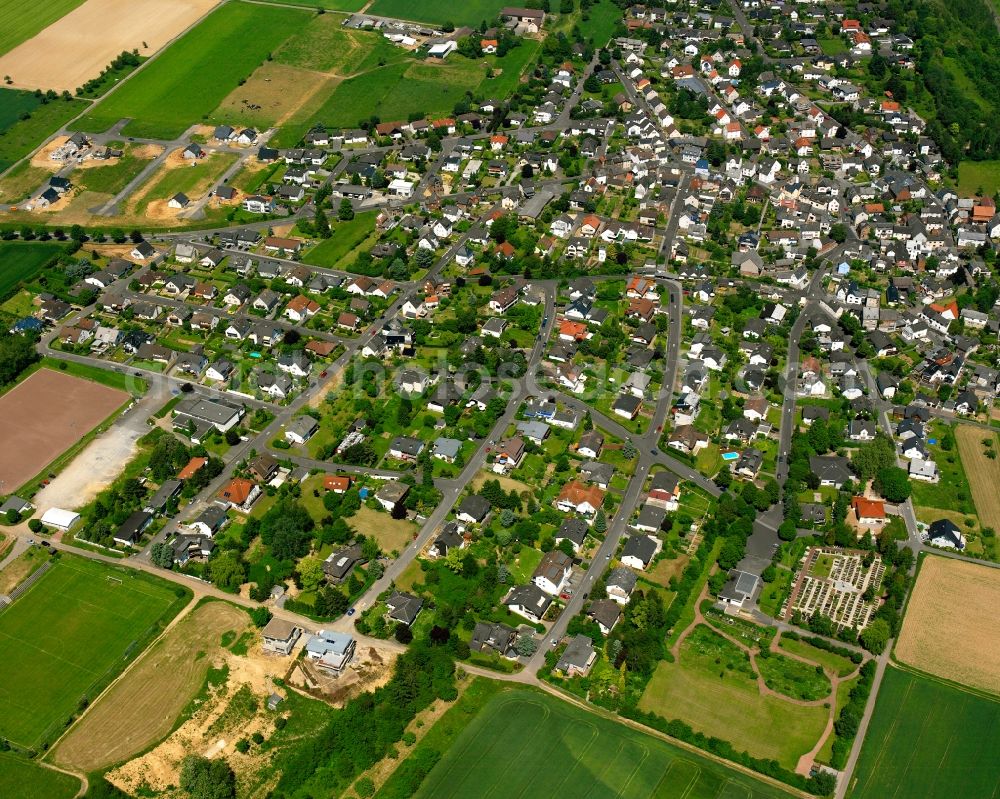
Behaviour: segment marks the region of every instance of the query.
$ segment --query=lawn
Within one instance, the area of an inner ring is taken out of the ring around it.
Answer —
[[[731,742],[738,749],[744,749],[756,758],[775,759],[785,768],[794,769],[801,755],[811,750],[822,734],[827,720],[827,710],[822,707],[801,707],[777,697],[761,695],[746,655],[720,637],[693,633],[682,643],[679,661],[674,663],[660,662],[639,702],[639,710],[654,712],[666,719],[680,719],[697,731]]]
[[[64,554],[58,562],[0,617],[0,639],[5,654],[0,667],[0,735],[26,747],[35,747],[53,736],[78,709],[84,698],[91,699],[122,669],[187,601],[190,592],[175,593],[178,589],[158,579],[127,570]]]
[[[17,118],[12,124],[0,123],[0,171],[4,170],[39,146],[48,137],[55,133],[69,120],[84,110],[88,104],[82,100],[72,99],[68,101],[60,99],[39,105],[36,99],[34,108],[17,110]],[[25,101],[15,98],[0,101],[0,115],[6,116],[22,106]],[[3,90],[5,99],[9,90]],[[28,114],[27,118],[21,118],[24,113]],[[2,108],[9,109],[5,114]]]
[[[0,241],[0,299],[12,296],[21,284],[30,281],[55,257],[64,249],[64,245],[54,242]]]
[[[846,42],[839,36],[823,36],[817,38],[817,43],[824,54],[831,56],[846,52],[848,49]]]
[[[123,117],[133,119],[123,131],[128,135],[170,139],[178,136],[190,126],[204,120],[239,83],[249,77],[260,64],[308,19],[308,12],[291,8],[234,2],[223,5],[200,24],[169,46],[164,52],[108,97],[77,123],[78,130],[101,133]]]
[[[388,513],[373,510],[364,505],[352,516],[346,520],[358,533],[375,538],[384,552],[389,553],[396,551],[402,551],[412,540],[417,528],[412,522],[394,519]]]
[[[934,438],[936,443],[928,443],[928,448],[939,469],[940,481],[934,484],[911,480],[913,505],[955,511],[969,515],[975,514],[975,506],[972,500],[968,482],[958,448],[954,447],[950,450],[944,450],[941,445],[942,435],[950,433],[948,426],[942,423],[932,423],[927,431],[928,438]]]
[[[661,799],[752,799],[789,796],[784,792],[693,753],[676,748],[666,742],[538,692],[527,690],[510,690],[492,698],[447,749],[413,795],[418,799],[451,799],[530,796],[577,795],[593,798],[645,799],[654,796]]]
[[[829,697],[832,692],[832,684],[820,666],[813,666],[798,660],[774,653],[762,652],[755,658],[766,685],[774,691],[798,700],[812,701]]]
[[[7,753],[0,753],[0,795],[6,799],[37,799],[41,797],[48,799],[73,799],[80,790],[80,781],[73,776],[56,771]]]
[[[995,755],[1000,749],[1000,703],[919,675],[890,666],[885,673],[849,793],[850,799],[882,799],[886,797],[919,797],[923,799],[950,799],[954,797],[993,797],[1000,782],[1000,762]]]
[[[847,676],[857,669],[857,665],[847,658],[832,652],[821,649],[805,641],[792,639],[782,636],[779,640],[779,647],[788,652],[813,661],[825,666],[831,671],[841,677]]]
[[[32,4],[28,14],[23,0],[0,0],[0,55],[8,52],[82,4],[83,0],[47,0],[43,3]]]
[[[985,196],[991,196],[1000,189],[1000,160],[986,161],[972,161],[966,160],[959,163],[958,174],[958,188],[961,196],[972,196],[981,190]]]
[[[355,214],[354,219],[342,222],[336,221],[332,224],[332,236],[322,241],[301,258],[305,263],[333,269],[343,257],[355,251],[370,235],[375,230],[376,210]]]
[[[422,0],[418,3],[408,0],[377,0],[367,9],[370,14],[438,24],[452,23],[456,26],[468,25],[477,26],[482,22],[491,22],[506,4],[497,0],[468,0],[462,3],[455,3],[450,0]]]

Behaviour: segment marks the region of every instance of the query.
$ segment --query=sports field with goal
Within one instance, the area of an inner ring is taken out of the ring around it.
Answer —
[[[91,701],[189,600],[189,592],[151,576],[62,553],[44,575],[0,615],[0,736],[26,748],[35,748],[52,738],[86,701]]]
[[[421,785],[415,799],[482,799],[486,797],[567,796],[593,799],[785,799],[789,794],[710,760],[613,721],[539,693],[527,690],[507,692],[491,700],[446,752]]]

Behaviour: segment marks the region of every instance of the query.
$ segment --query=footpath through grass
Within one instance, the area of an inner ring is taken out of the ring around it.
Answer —
[[[383,799],[394,799],[412,795],[419,799],[478,799],[484,796],[528,796],[579,795],[594,799],[646,799],[654,796],[658,799],[755,799],[789,796],[785,792],[641,732],[538,691],[517,689],[506,691],[490,699],[452,743],[450,735],[444,740],[434,740],[435,730],[428,734],[428,744],[448,747],[417,790],[415,779],[404,785],[392,785],[395,776],[377,795]],[[440,723],[452,720],[447,713]]]
[[[956,797],[995,797],[1000,783],[1000,702],[917,674],[890,666],[885,673],[848,797],[852,799],[881,799],[892,796],[926,799],[952,799]]]
[[[85,698],[88,702],[124,667],[188,600],[189,592],[150,576],[65,554],[17,601],[0,614],[0,649],[5,655],[0,661],[0,735],[23,747],[34,748],[49,740],[81,707]]]
[[[73,799],[80,789],[80,782],[76,777],[49,769],[9,753],[0,753],[0,796],[4,799]]]

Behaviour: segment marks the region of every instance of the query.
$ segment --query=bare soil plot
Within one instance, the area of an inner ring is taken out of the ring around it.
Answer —
[[[968,425],[958,425],[955,432],[960,456],[966,472],[976,509],[983,526],[993,528],[996,532],[1000,530],[1000,458],[991,459],[986,456],[986,449],[982,442],[986,438],[994,442],[993,452],[997,450],[995,433]]]
[[[221,665],[223,652],[220,642],[224,633],[231,631],[238,634],[247,627],[249,620],[245,612],[225,602],[211,602],[197,608],[178,622],[109,689],[59,744],[51,756],[57,764],[83,772],[94,771],[129,758],[168,735],[181,712],[201,687],[209,666]]]
[[[87,0],[83,4],[0,58],[0,74],[10,75],[14,86],[21,88],[67,90],[71,92],[99,74],[122,51],[138,49],[140,56],[151,56],[217,5],[220,0]]]
[[[318,108],[335,87],[337,80],[328,76],[286,65],[272,62],[266,62],[257,68],[244,84],[236,87],[223,101],[214,116],[227,120],[233,125],[267,127],[284,122],[315,98],[314,106]]]
[[[996,624],[995,609],[1000,601],[1000,570],[972,563],[939,556],[928,556],[922,563],[916,584],[908,605],[901,633],[895,647],[895,655],[899,660],[929,673],[976,688],[1000,694],[1000,625]]]
[[[4,442],[0,457],[0,490],[13,491],[39,473],[53,460],[110,415],[129,398],[127,393],[87,380],[48,369],[41,369],[30,376],[0,398],[0,441]]]

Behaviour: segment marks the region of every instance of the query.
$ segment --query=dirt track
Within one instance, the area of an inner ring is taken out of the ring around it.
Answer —
[[[117,56],[124,51],[138,50],[141,56],[151,56],[218,4],[219,0],[86,0],[88,1],[0,58],[0,74],[10,75],[16,88],[67,90],[71,92],[99,74]]]
[[[0,493],[11,493],[39,473],[58,456],[110,415],[129,398],[126,393],[94,382],[49,369],[40,369],[0,398],[0,439],[3,443],[3,454],[0,458]]]

